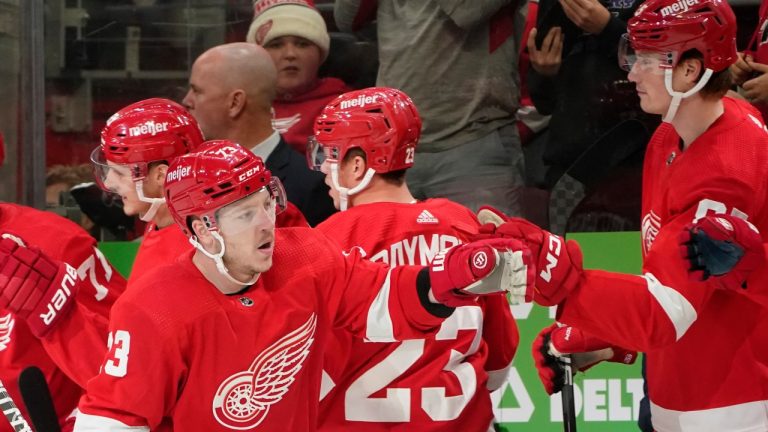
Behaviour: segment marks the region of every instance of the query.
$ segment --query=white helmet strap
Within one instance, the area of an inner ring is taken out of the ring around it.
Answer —
[[[134,182],[136,188],[138,199],[143,202],[151,204],[149,209],[145,214],[140,215],[140,219],[145,222],[149,222],[153,220],[160,206],[166,202],[164,198],[150,198],[145,196],[143,192],[143,180],[138,180]]]
[[[222,259],[225,252],[225,246],[222,236],[216,231],[210,231],[211,235],[220,243],[220,250],[217,254],[212,254],[206,250],[198,241],[196,236],[191,236],[189,242],[198,250],[215,262],[217,270],[230,281],[241,286],[248,286],[254,284],[258,279],[261,273],[257,273],[250,281],[240,281],[231,276],[227,268]]]
[[[375,172],[372,168],[368,168],[364,177],[358,185],[352,188],[341,187],[339,183],[339,163],[330,163],[331,175],[334,188],[339,192],[340,210],[343,211],[348,208],[348,197],[357,193],[367,187],[372,179]]]
[[[685,92],[679,92],[672,89],[672,79],[673,69],[666,69],[664,79],[666,90],[672,97],[668,110],[662,121],[664,122],[671,123],[683,99],[687,98],[697,93],[704,87],[711,77],[713,73],[712,69],[706,68],[704,73],[695,86]]]

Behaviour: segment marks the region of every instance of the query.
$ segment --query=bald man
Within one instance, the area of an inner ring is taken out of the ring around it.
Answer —
[[[277,74],[273,61],[267,51],[258,45],[246,43],[232,43],[214,47],[200,55],[193,65],[189,82],[189,90],[183,102],[197,120],[206,139],[228,139],[249,148],[264,160],[267,168],[283,182],[289,200],[302,211],[310,225],[314,226],[324,220],[335,211],[322,174],[309,170],[305,158],[289,147],[280,135],[272,126],[272,103],[276,96]]]

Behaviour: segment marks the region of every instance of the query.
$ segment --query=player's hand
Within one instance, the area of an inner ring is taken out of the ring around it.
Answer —
[[[78,278],[76,270],[68,264],[51,259],[38,248],[25,246],[20,238],[10,233],[0,233],[0,307],[12,312],[26,321],[30,329],[35,336],[42,338],[52,329],[74,304]]]
[[[509,292],[512,303],[521,301],[532,287],[534,278],[534,269],[530,252],[521,242],[511,239],[487,239],[464,244],[439,252],[430,263],[429,270],[432,296],[439,302],[447,306],[454,307],[474,304],[476,296]]]
[[[563,356],[569,355],[571,359],[571,365],[574,371],[584,371],[602,361],[633,364],[637,356],[637,352],[625,350],[598,339],[574,327],[564,326],[555,323],[540,332],[532,346],[532,353],[539,377],[546,391],[550,395],[561,391],[565,381],[565,366]]]
[[[576,242],[571,240],[566,242],[563,238],[540,228],[532,223],[520,218],[509,218],[494,208],[483,206],[478,213],[478,218],[482,225],[476,238],[511,238],[522,241],[530,250],[534,260],[537,272],[534,289],[530,291],[526,297],[526,301],[533,301],[544,306],[551,306],[556,305],[563,301],[567,295],[579,285],[583,272],[582,254],[579,246]]]
[[[739,51],[737,61],[729,67],[729,68],[734,84],[741,86],[753,75],[754,71],[749,63],[753,62],[752,55],[740,52]]]
[[[610,20],[611,15],[610,11],[597,0],[559,0],[565,14],[575,25],[584,31],[591,34],[600,34],[607,25]]]
[[[527,42],[527,48],[529,55],[529,60],[534,70],[541,75],[551,77],[557,74],[561,65],[562,59],[562,52],[564,40],[564,35],[560,27],[551,27],[542,42],[542,46],[539,49],[536,45],[537,28],[532,28],[529,34]]]
[[[768,65],[754,62],[749,62],[748,64],[754,72],[759,74],[753,78],[749,79],[742,84],[743,93],[749,102],[754,103],[768,103],[768,72]]]
[[[718,287],[726,289],[739,289],[745,287],[745,283],[750,273],[765,265],[765,251],[761,237],[755,226],[743,219],[732,215],[711,215],[703,218],[694,224],[689,224],[680,235],[681,254],[690,262],[689,275],[692,280],[706,280],[712,277]]]

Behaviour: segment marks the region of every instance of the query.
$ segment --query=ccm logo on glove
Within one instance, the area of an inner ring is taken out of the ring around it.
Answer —
[[[552,277],[552,271],[558,264],[558,259],[560,255],[561,249],[561,242],[559,238],[552,235],[548,235],[548,253],[546,258],[547,262],[546,267],[540,272],[540,277],[547,282],[550,282]]]

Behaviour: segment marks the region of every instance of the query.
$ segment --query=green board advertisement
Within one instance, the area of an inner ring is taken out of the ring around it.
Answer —
[[[555,309],[526,304],[511,307],[520,329],[520,343],[509,378],[503,387],[493,394],[496,417],[504,429],[516,432],[542,432],[563,430],[561,400],[558,394],[549,398],[539,381],[530,352],[532,342],[541,329],[551,324]],[[609,432],[636,431],[639,402],[643,395],[639,361],[634,365],[602,364],[576,376],[575,390],[578,430],[592,432]],[[639,232],[624,233],[589,233],[568,235],[580,243],[584,253],[585,267],[638,274],[641,264]],[[115,267],[125,276],[129,273],[138,244],[107,242],[99,246]]]

